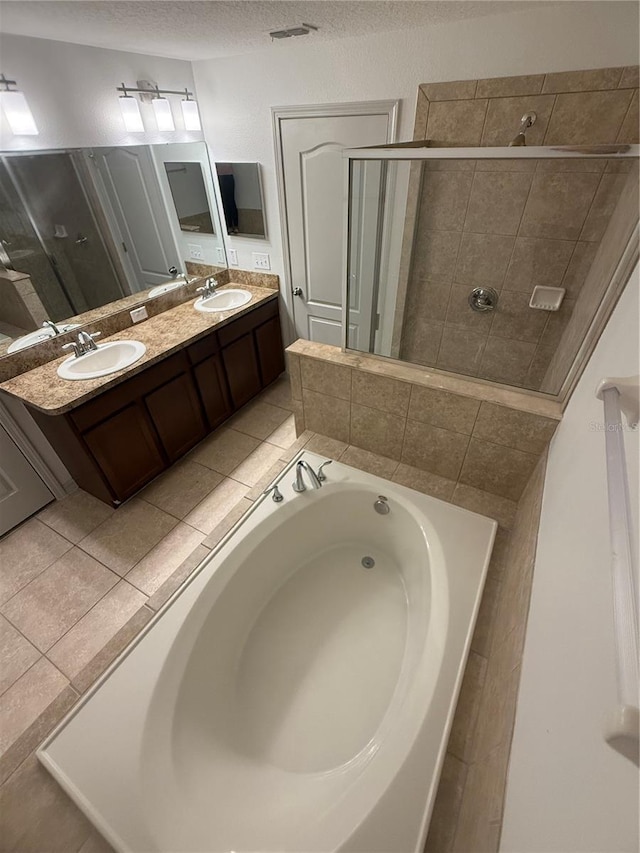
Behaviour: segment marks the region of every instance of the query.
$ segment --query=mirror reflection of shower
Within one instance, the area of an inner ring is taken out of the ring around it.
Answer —
[[[227,231],[230,236],[243,236],[263,239],[266,238],[266,229],[263,197],[258,163],[215,163]]]

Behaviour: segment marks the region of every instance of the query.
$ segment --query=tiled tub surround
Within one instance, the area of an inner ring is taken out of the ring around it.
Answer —
[[[292,385],[292,395],[297,404],[296,425],[299,433],[307,429],[388,459],[396,477],[401,478],[406,469],[419,469],[438,491],[438,497],[464,500],[464,495],[478,489],[512,501],[518,501],[557,425],[560,415],[559,404],[531,396],[443,375],[432,374],[422,369],[343,352],[338,348],[299,340],[288,348],[287,355]]]
[[[397,308],[405,315],[400,356],[409,361],[528,388],[539,388],[577,299],[631,165],[619,161],[530,161],[426,161],[423,173],[412,266]],[[630,67],[554,74],[428,84],[419,86],[414,140],[428,139],[434,147],[508,145],[519,126],[522,114],[533,109],[538,120],[527,133],[527,142],[532,145],[638,143],[638,67]],[[536,284],[564,287],[567,291],[561,310],[555,314],[528,308],[528,300]],[[500,291],[498,309],[491,314],[473,313],[465,301],[472,287],[485,284]],[[411,181],[421,180],[415,170]],[[413,222],[407,225],[413,236]]]

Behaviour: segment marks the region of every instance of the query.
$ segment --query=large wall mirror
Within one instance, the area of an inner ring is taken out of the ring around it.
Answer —
[[[226,268],[226,260],[212,174],[204,142],[0,154],[0,266],[9,272],[2,276],[0,304],[0,357],[22,346],[15,341],[41,329],[45,320],[64,325],[87,323],[93,311],[113,304],[113,309],[149,299],[170,280],[170,267],[183,271],[188,260]],[[38,333],[28,341],[38,343]]]
[[[215,163],[227,233],[231,236],[239,236],[266,239],[266,222],[259,163]]]

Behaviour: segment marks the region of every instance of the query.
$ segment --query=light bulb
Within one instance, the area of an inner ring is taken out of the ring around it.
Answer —
[[[158,130],[162,132],[167,131],[174,131],[175,127],[170,105],[168,100],[164,98],[154,98],[152,102],[157,124]]]
[[[182,100],[181,105],[185,128],[187,131],[201,131],[201,124],[197,102],[192,100]]]
[[[0,103],[2,107],[8,123],[13,133],[17,135],[38,135],[39,132],[36,125],[25,95],[19,91],[2,91],[0,94]]]
[[[138,103],[135,97],[125,95],[118,98],[125,127],[128,132],[144,132],[144,127]]]

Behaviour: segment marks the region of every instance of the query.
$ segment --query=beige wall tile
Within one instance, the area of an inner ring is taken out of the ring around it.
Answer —
[[[513,526],[517,504],[513,501],[474,487],[458,483],[454,491],[452,502],[457,505],[494,519],[503,527],[508,530]]]
[[[308,442],[305,448],[310,451],[334,460],[339,460],[348,447],[347,443],[319,434],[313,436]]]
[[[404,417],[407,413],[412,386],[408,383],[362,371],[353,371],[352,396],[353,403],[377,409]]]
[[[523,75],[525,76],[505,77],[483,79],[478,81],[477,94],[477,98],[504,98],[512,96],[535,95],[541,92],[544,80],[544,75]]]
[[[405,419],[389,412],[383,412],[368,407],[353,403],[351,407],[351,419],[350,442],[360,448],[398,460],[400,459],[405,428]]]
[[[43,522],[70,541],[77,544],[80,540],[113,514],[115,510],[93,496],[80,489],[60,500],[56,500],[38,514],[38,519]]]
[[[40,652],[19,633],[5,618],[0,615],[0,695],[4,692],[31,667],[40,656]]]
[[[467,774],[467,765],[447,752],[444,762],[425,846],[424,853],[450,853],[453,842]]]
[[[476,161],[476,172],[522,172],[531,173],[535,172],[538,161],[532,159],[528,160],[519,160],[515,158],[510,158],[487,158]]]
[[[491,312],[477,312],[472,309],[469,303],[469,296],[473,288],[469,285],[460,285],[454,284],[451,288],[445,323],[446,327],[456,327],[488,335],[494,318]],[[502,283],[500,281],[498,290]]]
[[[190,459],[184,459],[173,465],[170,469],[155,480],[140,493],[140,497],[149,503],[177,518],[183,518],[222,481],[223,475],[210,468],[195,462]]]
[[[438,368],[472,376],[478,375],[487,340],[487,334],[446,326],[443,330],[437,361]]]
[[[434,321],[445,321],[451,286],[449,282],[412,279],[409,283],[407,290],[405,306],[405,322],[408,324],[412,322],[419,323],[425,320]]]
[[[179,523],[177,518],[138,498],[133,498],[120,508],[108,519],[80,542],[79,547],[104,565],[118,574],[124,575],[165,536]]]
[[[300,435],[306,430],[304,415],[304,409],[302,400],[292,400],[292,406],[293,410],[296,435]]]
[[[125,581],[120,581],[48,651],[48,658],[71,680],[88,664],[143,605],[148,597]]]
[[[639,93],[636,89],[617,137],[616,141],[620,143],[637,144],[640,142],[639,122]]]
[[[37,719],[68,685],[69,681],[43,656],[35,663],[0,697],[0,755],[4,755],[17,740]]]
[[[508,446],[531,453],[542,453],[548,445],[558,425],[557,421],[486,402],[482,402],[480,409],[473,431],[473,437],[481,439],[485,439],[494,443]]]
[[[126,575],[127,581],[147,596],[152,595],[164,582],[201,543],[204,538],[204,533],[188,524],[181,522],[140,560]],[[191,516],[195,521],[200,516]]]
[[[422,90],[418,88],[414,128],[412,140],[422,140],[426,138],[426,131],[429,107],[429,101]]]
[[[349,444],[350,412],[350,405],[348,401],[309,390],[304,387],[303,392],[304,415],[306,428]]]
[[[489,234],[464,233],[462,237],[455,272],[455,280],[457,284],[473,284],[486,283],[499,290],[507,270],[514,245],[515,237]]]
[[[447,748],[450,753],[466,763],[470,763],[472,751],[473,742],[487,666],[487,659],[472,651],[469,655],[467,663],[450,736]]]
[[[94,830],[87,840],[78,851],[78,853],[115,853],[112,847]]]
[[[592,91],[570,94],[561,94],[557,97],[544,142],[545,145],[582,144],[608,144],[616,140],[632,98],[632,90],[618,90],[598,92]]]
[[[576,242],[575,247],[565,274],[560,285],[567,290],[567,296],[577,296],[582,288],[592,264],[598,247],[594,243],[580,242]]]
[[[224,475],[228,475],[259,446],[259,440],[255,438],[231,429],[222,428],[217,430],[202,442],[189,454],[188,459],[208,467]]]
[[[569,240],[578,240],[601,177],[591,173],[546,173],[536,174],[522,219],[520,231],[521,236]]]
[[[524,380],[523,379],[522,387],[533,390],[540,390],[547,371],[555,353],[556,348],[552,347],[542,346],[538,344]]]
[[[532,181],[532,175],[527,173],[497,172],[476,172],[464,226],[465,231],[506,235],[514,235],[518,233],[518,229]]]
[[[227,422],[227,426],[261,440],[265,439],[290,416],[288,411],[260,400],[257,400],[245,406]]]
[[[489,660],[473,747],[473,760],[478,761],[490,754],[493,749],[502,744],[510,745],[515,717],[516,704],[520,673],[519,665],[520,657],[519,651],[508,637],[493,651]]]
[[[539,340],[539,346],[545,350],[557,348],[571,317],[577,300],[565,297],[559,310],[555,312],[549,312],[548,320],[542,335]]]
[[[426,470],[445,478],[452,480],[457,480],[462,466],[469,439],[464,435],[408,419],[407,423],[401,461],[408,465]]]
[[[297,453],[303,448],[314,435],[314,433],[309,430],[304,430],[298,437],[288,448],[281,453],[280,459],[285,462],[292,460]]]
[[[75,548],[65,554],[2,607],[2,612],[22,634],[43,652],[47,650],[117,583],[118,576],[80,549]]]
[[[473,176],[470,172],[425,171],[423,175],[422,187],[419,211],[419,229],[434,231],[461,231],[469,198]]]
[[[501,583],[494,578],[487,578],[473,635],[471,647],[474,652],[487,658],[491,650],[496,616],[500,599]]]
[[[540,173],[547,172],[591,172],[601,174],[605,170],[607,161],[603,159],[563,158],[553,158],[551,159],[541,159],[533,161],[536,165],[536,171]]]
[[[406,320],[403,328],[402,343],[400,353],[400,358],[415,363],[425,365],[435,365],[440,347],[443,331],[443,323],[424,320],[415,315]]]
[[[439,499],[447,501],[451,500],[456,482],[424,470],[401,463],[397,468],[393,476],[393,481],[399,484]]]
[[[398,466],[397,460],[364,450],[354,446],[349,446],[340,459],[341,463],[345,464],[383,478],[391,480]]]
[[[580,235],[580,241],[599,242],[603,237],[612,214],[617,204],[624,186],[629,177],[623,174],[606,174],[602,177]]]
[[[459,478],[462,483],[491,492],[514,501],[519,499],[539,459],[536,455],[471,437],[469,448]]]
[[[623,67],[621,78],[619,84],[619,88],[637,88],[640,84],[640,68],[638,65]]]
[[[415,237],[413,263],[413,278],[420,280],[443,280],[451,277],[454,271],[460,243],[461,234],[457,232],[420,231]]]
[[[287,370],[289,378],[291,391],[291,397],[298,400],[302,400],[301,370],[300,365],[300,357],[292,353],[286,352],[285,354],[287,365]]]
[[[430,102],[426,136],[434,146],[446,147],[451,146],[476,146],[480,144],[482,132],[488,101],[484,99],[470,100]]]
[[[421,84],[420,89],[429,101],[448,101],[472,99],[476,97],[477,80],[463,80],[461,81],[450,81],[434,83]]]
[[[540,338],[547,322],[548,312],[534,309],[529,306],[530,293],[503,290],[500,296],[497,307],[492,313],[491,336],[514,339],[515,340],[537,342]]]
[[[465,434],[471,434],[480,406],[479,401],[469,398],[434,389],[413,385],[411,389],[411,399],[409,409],[409,417],[414,420],[430,424],[437,427]]]
[[[0,540],[0,564],[3,568],[0,574],[0,603],[4,602],[25,586],[72,547],[71,543],[37,519],[31,519]]]
[[[501,97],[490,100],[482,137],[482,145],[489,146],[508,146],[519,130],[522,116],[528,112],[534,111],[537,115],[535,123],[527,131],[526,135],[527,145],[542,145],[554,104],[555,96],[549,95],[529,96],[523,97]]]
[[[490,336],[487,341],[482,360],[478,373],[483,378],[514,385],[522,385],[525,379],[536,349],[536,343]]]
[[[488,756],[469,768],[452,850],[452,853],[496,853],[498,849],[509,754],[509,745],[501,745]]]
[[[510,532],[499,525],[495,538],[490,563],[488,570],[488,577],[492,578],[499,581],[503,579],[506,569],[509,564],[509,554],[511,539]]]
[[[301,358],[302,388],[314,391],[347,400],[351,399],[351,369],[344,366],[314,359]]]
[[[620,67],[606,68],[564,72],[559,72],[547,74],[544,82],[543,93],[558,93],[583,92],[597,90],[615,89],[621,80],[622,73],[624,69]]]
[[[509,290],[526,292],[530,295],[535,285],[559,287],[568,268],[575,246],[574,241],[536,238],[518,237],[515,242],[514,250],[507,269],[504,287]]]
[[[3,850],[18,853],[68,853],[79,849],[89,836],[91,829],[89,822],[75,806],[33,754],[24,763],[5,785],[0,790],[0,834],[3,840]]]

